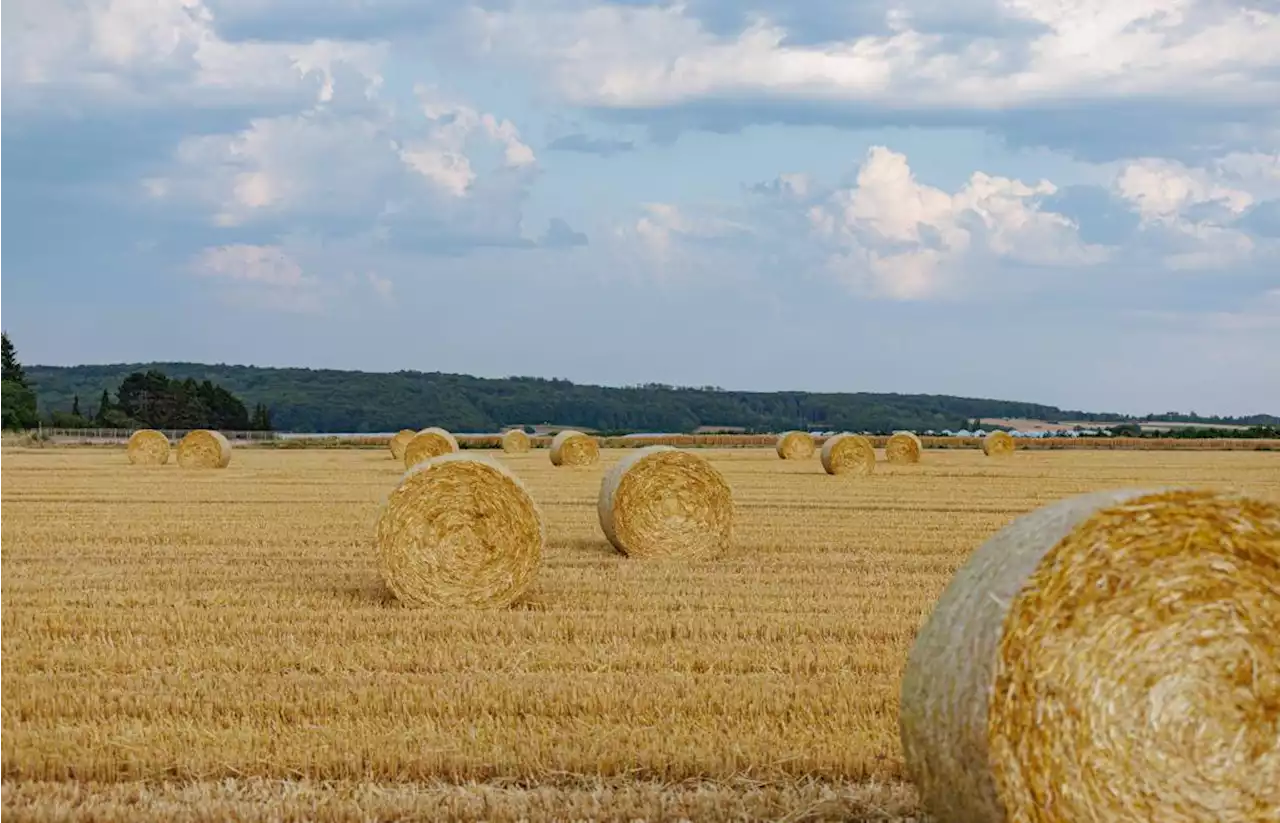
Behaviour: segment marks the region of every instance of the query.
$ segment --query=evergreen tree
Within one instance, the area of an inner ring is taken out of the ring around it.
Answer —
[[[97,411],[92,421],[101,426],[106,426],[109,413],[111,412],[112,408],[109,391],[104,389],[102,393]]]
[[[29,385],[24,371],[17,359],[16,352],[12,343],[6,333],[0,332],[0,354],[3,360],[2,377],[0,381],[0,425],[5,429],[19,430],[33,428],[39,424],[36,393]]]
[[[0,332],[0,359],[2,359],[2,378],[3,382],[15,383],[26,388],[30,388],[24,371],[17,359],[15,349],[6,332]]]
[[[73,396],[73,401],[71,413],[73,416],[80,417],[81,413],[80,407],[79,398],[78,394]]]

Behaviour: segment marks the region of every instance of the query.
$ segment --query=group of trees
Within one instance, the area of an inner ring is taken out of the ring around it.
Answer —
[[[172,378],[156,368],[128,373],[120,381],[113,400],[109,388],[102,388],[95,408],[83,409],[80,392],[72,393],[69,404],[49,405],[47,423],[56,428],[123,428],[253,430],[272,431],[271,413],[265,404],[257,403],[251,414],[243,402],[230,391],[208,379],[200,381],[188,376],[184,379]],[[4,378],[4,429],[29,429],[41,422],[36,388],[19,362],[10,339],[3,334]]]

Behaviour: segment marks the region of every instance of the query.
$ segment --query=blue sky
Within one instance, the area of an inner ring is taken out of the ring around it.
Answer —
[[[532,0],[5,0],[3,23],[3,322],[25,362],[48,364],[164,360],[555,376],[614,385],[649,381],[737,388],[930,392],[1029,400],[1100,411],[1280,412],[1280,43],[1280,16],[1270,4],[1190,0],[1038,0],[811,2]]]

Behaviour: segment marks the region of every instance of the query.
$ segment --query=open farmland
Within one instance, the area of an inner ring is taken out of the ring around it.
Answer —
[[[511,611],[447,613],[401,608],[386,594],[375,568],[371,540],[379,506],[402,472],[384,450],[240,450],[221,472],[130,467],[121,448],[5,450],[3,462],[3,762],[5,819],[448,819],[907,819],[915,812],[897,741],[897,681],[915,630],[954,571],[978,544],[1019,514],[1066,495],[1104,488],[1190,483],[1280,497],[1280,455],[1267,452],[1035,451],[993,461],[975,450],[927,451],[919,465],[879,465],[871,478],[827,477],[816,460],[782,461],[767,449],[701,451],[727,476],[737,504],[735,553],[721,562],[635,561],[613,554],[598,525],[594,504],[602,475],[625,452],[607,449],[591,468],[552,468],[546,450],[499,458],[525,480],[548,519],[548,560],[531,594]]]

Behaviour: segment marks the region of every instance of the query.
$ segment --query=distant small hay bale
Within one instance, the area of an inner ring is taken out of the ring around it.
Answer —
[[[390,439],[388,445],[393,458],[399,460],[403,460],[405,450],[408,444],[417,433],[414,429],[402,429]]]
[[[380,573],[397,600],[411,606],[495,608],[507,606],[517,600],[533,582],[542,563],[546,537],[544,521],[540,509],[521,481],[492,458],[475,454],[451,453],[424,460],[408,470],[385,504],[375,529]]]
[[[424,460],[459,451],[459,446],[457,440],[450,432],[438,427],[429,427],[415,433],[405,446],[402,458],[406,469],[410,469]]]
[[[888,463],[901,465],[918,463],[920,459],[922,450],[922,444],[918,436],[912,432],[906,431],[897,431],[889,439],[885,447],[886,459]]]
[[[807,431],[788,431],[778,436],[775,447],[779,458],[792,460],[799,459],[807,459],[813,456],[816,446],[813,438]]]
[[[1016,448],[1016,441],[1007,431],[997,430],[989,433],[983,438],[982,449],[985,455],[997,457],[1012,455]]]
[[[819,456],[823,467],[828,474],[835,475],[846,474],[856,476],[867,476],[875,472],[876,456],[874,448],[867,438],[859,434],[843,433],[827,439],[824,443]]]
[[[558,433],[553,439],[550,450],[550,460],[554,466],[584,466],[591,465],[597,462],[599,458],[599,446],[596,439],[574,430],[566,430]]]
[[[531,447],[531,441],[528,435],[522,429],[510,429],[503,434],[501,444],[503,451],[510,454],[528,452]]]
[[[161,432],[149,429],[143,429],[135,432],[130,438],[127,445],[127,456],[130,463],[136,465],[156,466],[168,464],[171,448],[168,438]]]
[[[703,457],[668,446],[660,445],[643,448],[629,454],[611,468],[602,480],[597,507],[600,524],[609,542],[620,552],[632,557],[665,557],[708,558],[718,556],[727,550],[732,539],[733,505],[730,487],[721,474]]]
[[[910,651],[902,681],[899,731],[907,767],[928,810],[939,820],[986,823],[1092,820],[1137,820],[1230,823],[1275,819],[1280,805],[1280,751],[1276,715],[1280,687],[1280,504],[1204,490],[1120,490],[1068,498],[1019,518],[978,548],[944,591]]]
[[[179,466],[185,468],[226,468],[232,459],[232,446],[224,435],[217,431],[201,429],[189,432],[180,441],[177,448],[177,461]]]

